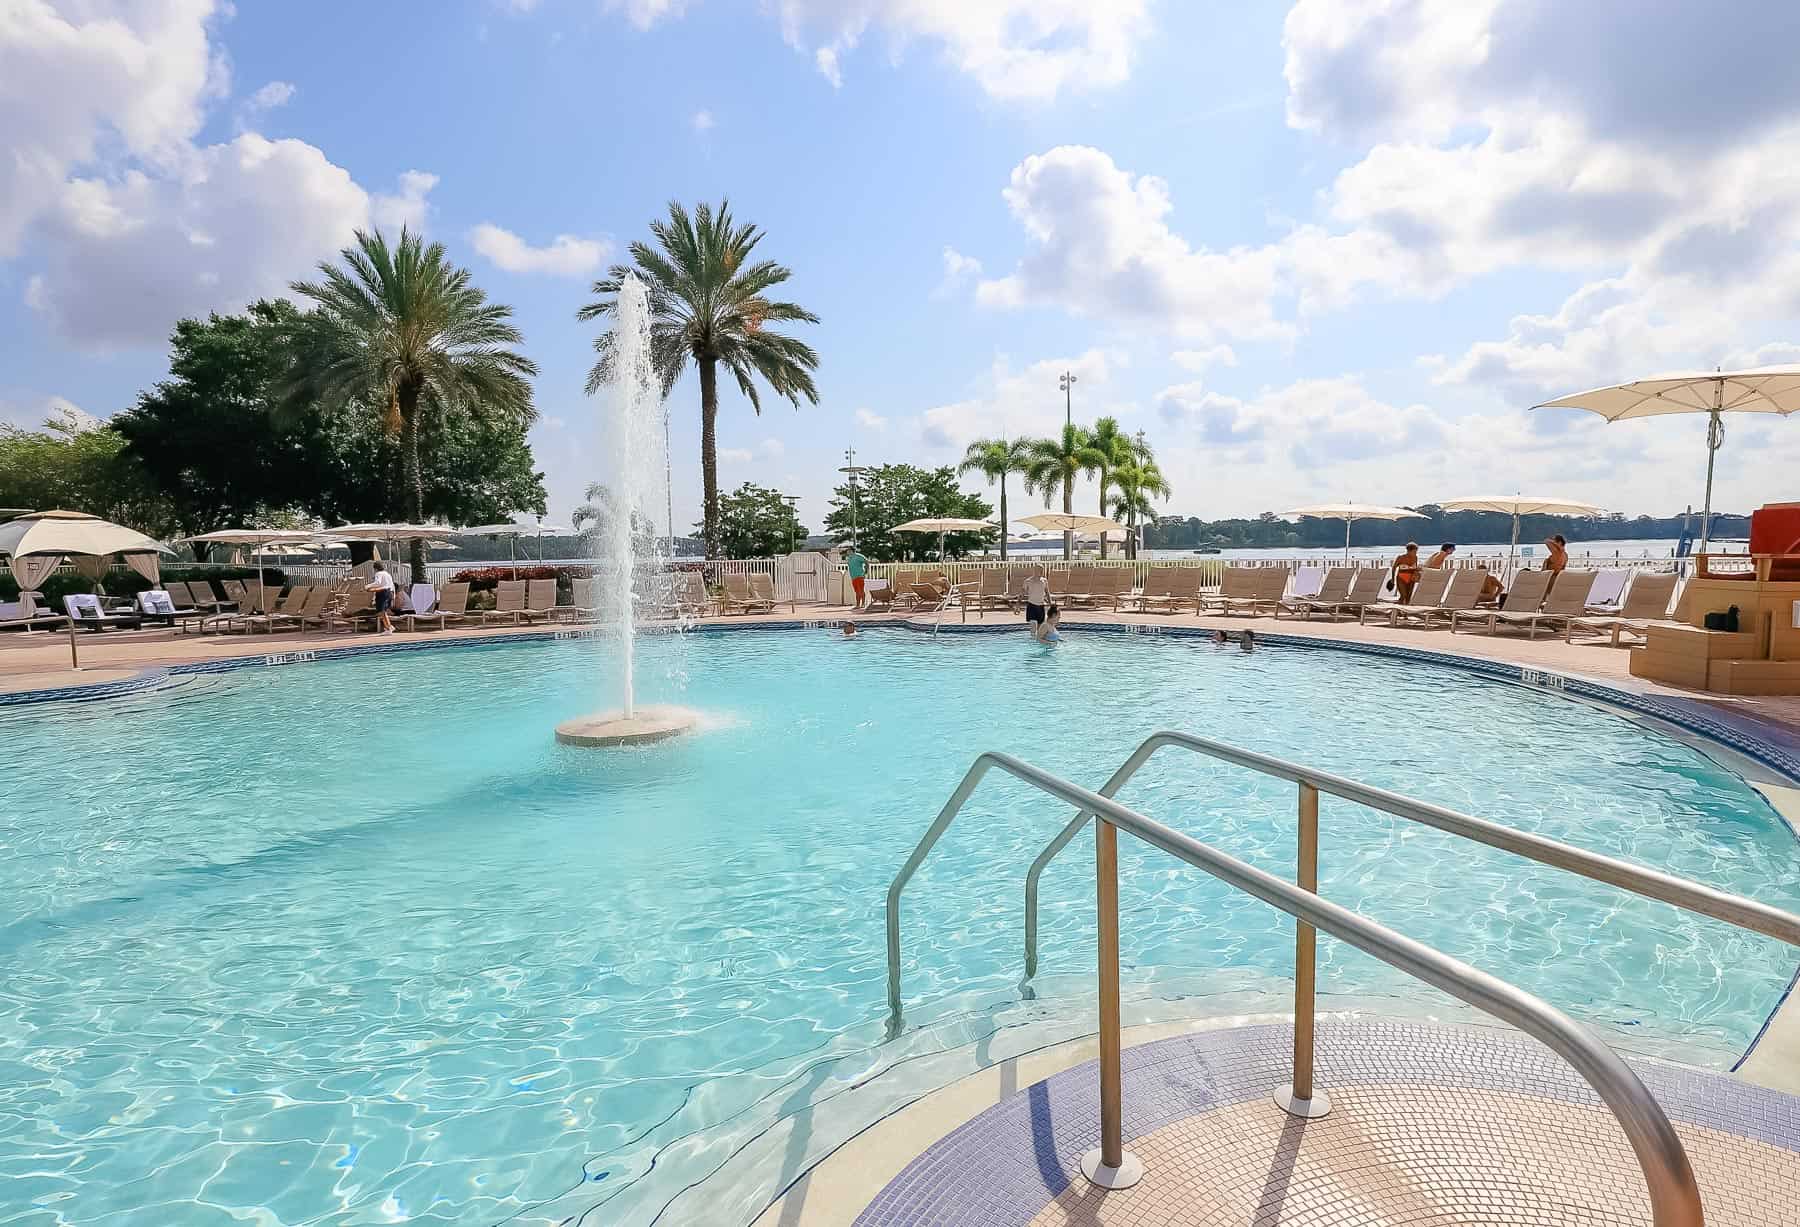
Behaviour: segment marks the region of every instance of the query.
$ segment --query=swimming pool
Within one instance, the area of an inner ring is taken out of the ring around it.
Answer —
[[[552,744],[555,722],[605,705],[604,642],[513,644],[237,671],[110,703],[33,705],[0,713],[0,762],[10,786],[0,833],[0,1223],[495,1223],[553,1204],[596,1207],[586,1224],[694,1223],[689,1189],[784,1118],[837,1101],[841,1089],[1022,1016],[1080,1031],[1092,1007],[1092,847],[1085,836],[1046,874],[1039,996],[1019,1005],[1021,873],[1066,814],[1017,783],[992,776],[907,892],[908,1037],[884,1046],[882,899],[888,881],[977,752],[1000,748],[1096,787],[1151,729],[1177,726],[1316,765],[1793,908],[1800,907],[1794,836],[1755,791],[1702,754],[1607,712],[1448,670],[1329,652],[1217,649],[1201,641],[1076,634],[1056,652],[1014,637],[739,630],[643,643],[641,690],[712,714],[702,735],[639,752],[581,752]],[[1624,1043],[1724,1065],[1750,1041],[1795,971],[1783,946],[1324,799],[1322,892],[1545,997]],[[1204,994],[1281,992],[1292,965],[1292,927],[1270,909],[1125,840],[1121,898],[1128,1016],[1191,1012]],[[1218,764],[1171,755],[1152,760],[1121,799],[1275,873],[1293,873],[1292,788]],[[1321,940],[1322,993],[1429,1001],[1427,991],[1334,941]],[[750,1180],[736,1201],[712,1189],[708,1222],[742,1221],[766,1190]]]

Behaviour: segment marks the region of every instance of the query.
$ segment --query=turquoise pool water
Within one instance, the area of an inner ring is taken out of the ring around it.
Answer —
[[[813,1145],[770,1128],[806,1109],[816,1130],[849,1084],[990,1031],[1019,1001],[1022,867],[1067,815],[1011,780],[989,779],[906,897],[908,1037],[884,1046],[882,900],[887,882],[977,751],[1000,747],[1096,787],[1149,730],[1178,726],[1308,762],[1793,908],[1800,906],[1795,839],[1757,793],[1701,754],[1605,712],[1466,675],[1359,656],[1076,633],[1056,652],[1010,637],[741,631],[644,643],[642,690],[713,713],[701,736],[623,755],[555,747],[554,722],[605,705],[604,642],[520,644],[241,671],[114,703],[31,706],[0,713],[0,759],[8,784],[0,847],[0,1224],[538,1222],[545,1201],[605,1225],[742,1221],[782,1176],[763,1170],[697,1218],[689,1188],[758,1143],[791,1171]],[[1329,896],[1538,993],[1625,1043],[1727,1064],[1759,1028],[1795,969],[1779,945],[1325,799],[1321,887]],[[1122,891],[1126,990],[1134,1017],[1183,1012],[1214,990],[1279,991],[1292,963],[1291,927],[1275,912],[1125,840]],[[1153,760],[1123,799],[1275,873],[1293,873],[1292,789],[1215,764],[1171,755]],[[1084,837],[1046,874],[1041,989],[1028,1014],[1079,1029],[1092,1007],[1091,841]],[[1332,994],[1435,1000],[1379,963],[1322,939],[1321,989]]]

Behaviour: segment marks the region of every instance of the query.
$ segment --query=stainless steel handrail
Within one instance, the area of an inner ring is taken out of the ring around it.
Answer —
[[[1701,1227],[1703,1211],[1692,1168],[1672,1124],[1632,1070],[1609,1047],[1552,1006],[1518,988],[1148,818],[1103,795],[1089,791],[1003,753],[980,754],[890,886],[887,899],[888,990],[891,1034],[901,1025],[899,902],[903,888],[990,769],[996,767],[1102,821],[1096,838],[1097,896],[1100,932],[1101,1146],[1083,1159],[1083,1170],[1104,1187],[1133,1183],[1142,1166],[1124,1152],[1122,1135],[1115,831],[1121,829],[1298,919],[1303,953],[1309,926],[1318,928],[1542,1041],[1572,1066],[1610,1108],[1635,1152],[1648,1188],[1655,1227]],[[1299,1060],[1289,1099],[1303,1100]],[[1313,787],[1301,781],[1302,815]],[[1315,1115],[1304,1102],[1288,1108],[1300,1115]],[[1310,1083],[1310,1013],[1308,1009],[1308,1078]]]
[[[1800,946],[1800,917],[1763,903],[1395,793],[1221,742],[1170,729],[1151,734],[1099,790],[1100,796],[1113,797],[1157,750],[1167,745],[1189,750],[1339,797],[1643,896]],[[1045,867],[1079,832],[1091,815],[1081,811],[1055,836],[1029,867],[1025,889],[1025,977],[1036,975],[1039,879]],[[1301,856],[1309,852],[1302,840]]]

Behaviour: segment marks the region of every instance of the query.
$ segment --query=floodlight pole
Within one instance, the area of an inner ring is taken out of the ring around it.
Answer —
[[[854,446],[847,448],[845,453],[846,465],[837,471],[848,475],[851,494],[850,505],[853,549],[859,549],[858,520],[857,512],[858,500],[857,476],[868,469],[864,466],[856,466],[854,458]]]
[[[1079,378],[1070,372],[1066,371],[1059,377],[1059,388],[1065,392],[1065,426],[1072,426],[1072,388]]]

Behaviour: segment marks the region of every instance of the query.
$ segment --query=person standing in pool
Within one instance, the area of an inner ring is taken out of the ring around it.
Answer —
[[[1051,607],[1046,570],[1041,565],[1025,581],[1022,593],[1025,604],[1025,618],[1032,631],[1033,637],[1042,640],[1044,632],[1044,624]]]
[[[861,610],[865,602],[867,560],[853,544],[845,559],[846,566],[855,596],[853,610]]]
[[[374,593],[374,602],[380,634],[389,635],[394,633],[391,613],[395,594],[395,585],[392,576],[386,571],[384,563],[376,561],[370,584],[365,585],[365,590]]]
[[[1059,632],[1060,618],[1060,611],[1054,605],[1047,610],[1042,626],[1042,630],[1039,636],[1040,642],[1050,645],[1061,644],[1062,638]]]

